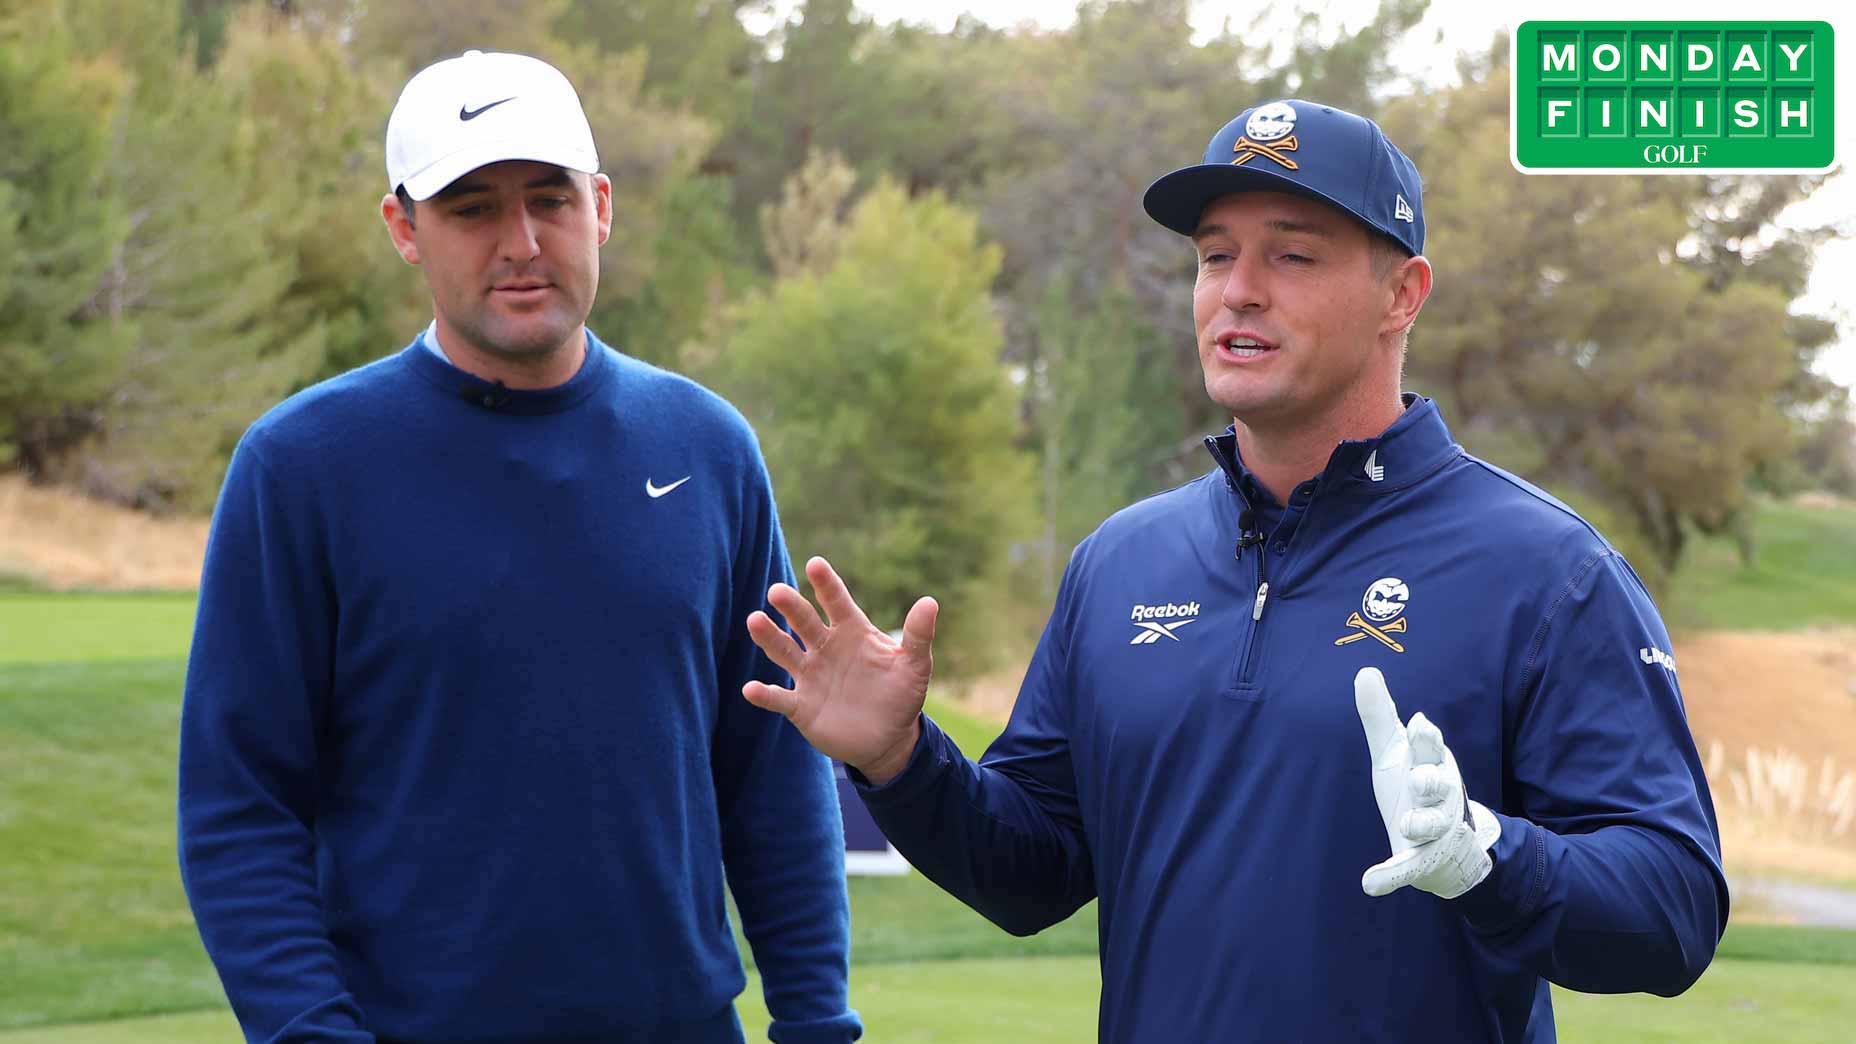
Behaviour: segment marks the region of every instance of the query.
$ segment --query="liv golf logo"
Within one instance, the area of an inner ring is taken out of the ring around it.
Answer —
[[[1835,166],[1832,27],[1826,22],[1529,22],[1522,22],[1515,33],[1511,85],[1511,160],[1523,173],[1573,173],[1822,172]]]

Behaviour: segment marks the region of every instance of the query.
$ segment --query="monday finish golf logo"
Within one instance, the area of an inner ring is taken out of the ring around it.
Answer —
[[[1823,172],[1835,166],[1832,26],[1822,21],[1600,22],[1529,21],[1521,23],[1513,37],[1510,125],[1512,163],[1524,173],[1570,173]]]

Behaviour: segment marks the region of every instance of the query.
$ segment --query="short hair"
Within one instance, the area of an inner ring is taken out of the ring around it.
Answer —
[[[414,219],[415,202],[403,185],[395,186],[394,192],[406,216],[409,226],[416,226]]]
[[[1375,231],[1369,231],[1369,263],[1374,276],[1383,282],[1398,264],[1414,255],[1403,245],[1386,234]]]

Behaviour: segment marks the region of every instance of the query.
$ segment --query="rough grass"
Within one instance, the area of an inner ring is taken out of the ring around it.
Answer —
[[[1663,610],[1670,621],[1687,629],[1707,628],[1778,631],[1856,622],[1856,503],[1814,499],[1800,502],[1764,502],[1758,506],[1753,527],[1756,553],[1752,567],[1741,566],[1733,541],[1723,538],[1699,538],[1691,542],[1685,561],[1674,578]]]
[[[193,517],[159,518],[87,498],[66,490],[31,486],[18,474],[0,474],[0,577],[11,576],[14,582],[59,589],[85,588],[181,590],[197,587],[202,565],[208,519]]]

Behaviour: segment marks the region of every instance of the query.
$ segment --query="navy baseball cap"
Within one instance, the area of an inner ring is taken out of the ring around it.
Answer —
[[[1321,200],[1350,214],[1372,230],[1387,235],[1414,255],[1422,253],[1425,235],[1419,174],[1414,164],[1384,134],[1372,120],[1332,107],[1297,99],[1270,102],[1246,110],[1213,135],[1200,164],[1174,170],[1152,183],[1143,196],[1144,209],[1156,222],[1180,234],[1192,235],[1207,204],[1230,193],[1259,190],[1290,192]]]

